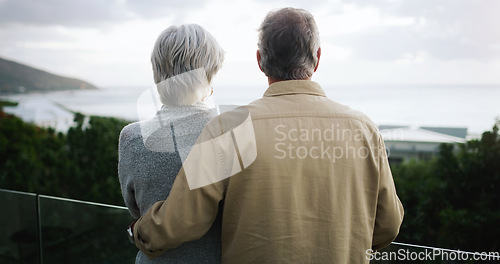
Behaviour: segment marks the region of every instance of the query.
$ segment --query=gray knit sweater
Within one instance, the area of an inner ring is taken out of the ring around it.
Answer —
[[[121,131],[119,145],[119,157],[118,172],[123,198],[132,216],[136,219],[146,212],[149,207],[156,202],[167,198],[171,189],[176,176],[182,165],[182,161],[196,141],[203,128],[215,115],[205,104],[200,103],[192,106],[170,107],[163,106],[153,119],[133,123],[128,125]],[[149,260],[140,250],[136,258],[136,263],[220,263],[221,255],[221,218],[218,217],[209,231],[199,240],[185,243],[177,248],[168,251],[154,260]]]

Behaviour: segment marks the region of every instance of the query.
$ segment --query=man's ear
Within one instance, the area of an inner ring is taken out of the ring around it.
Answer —
[[[257,61],[258,65],[260,70],[263,72],[260,62],[261,60],[261,56],[259,51],[258,49],[256,53]]]
[[[321,55],[321,47],[319,47],[317,53],[317,63],[314,69],[314,72],[316,72],[317,68],[318,68]]]

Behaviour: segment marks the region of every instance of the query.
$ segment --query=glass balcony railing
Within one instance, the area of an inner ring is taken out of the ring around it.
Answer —
[[[6,264],[11,263],[134,263],[137,250],[127,239],[125,230],[132,220],[127,208],[122,207],[53,197],[5,190],[0,190],[0,202],[2,210],[2,217],[0,217],[0,263]]]
[[[0,200],[2,215],[0,219],[0,263],[4,264],[17,263],[106,263],[134,263],[137,250],[127,239],[125,230],[132,220],[127,208],[123,207],[68,199],[0,189]],[[500,257],[498,253],[478,252],[478,253],[393,242],[390,246],[378,252],[366,250],[366,257],[372,263],[500,263]]]

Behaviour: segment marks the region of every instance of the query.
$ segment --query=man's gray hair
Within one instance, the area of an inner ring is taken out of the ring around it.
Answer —
[[[154,80],[160,95],[160,99],[163,104],[172,106],[189,105],[202,101],[206,97],[210,95],[211,91],[210,83],[213,77],[221,67],[224,60],[224,52],[215,39],[210,33],[200,26],[196,24],[185,24],[187,25],[172,26],[163,31],[158,37],[152,51],[151,58]]]
[[[302,9],[288,8],[283,8],[269,13],[262,23],[259,29],[259,37],[258,48],[261,56],[260,65],[263,71],[268,77],[279,80],[295,80],[306,79],[312,75],[318,62],[317,53],[320,45],[318,28],[312,15],[307,11]]]

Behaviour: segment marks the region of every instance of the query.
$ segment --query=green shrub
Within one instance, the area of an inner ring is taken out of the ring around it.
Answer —
[[[119,132],[129,122],[119,119],[106,117],[92,116],[87,118],[81,114],[75,114],[75,125],[69,129],[66,134],[56,132],[52,129],[40,128],[32,124],[26,123],[17,117],[0,112],[0,188],[99,202],[113,204],[123,204],[117,175],[118,147]]]
[[[480,140],[472,140],[455,148],[451,145],[441,144],[439,155],[431,161],[408,161],[392,168],[398,193],[405,208],[405,218],[397,240],[404,242],[481,252],[485,251],[496,252],[500,251],[500,198],[499,192],[500,180],[500,139],[497,122],[493,127],[492,131],[484,132]]]

